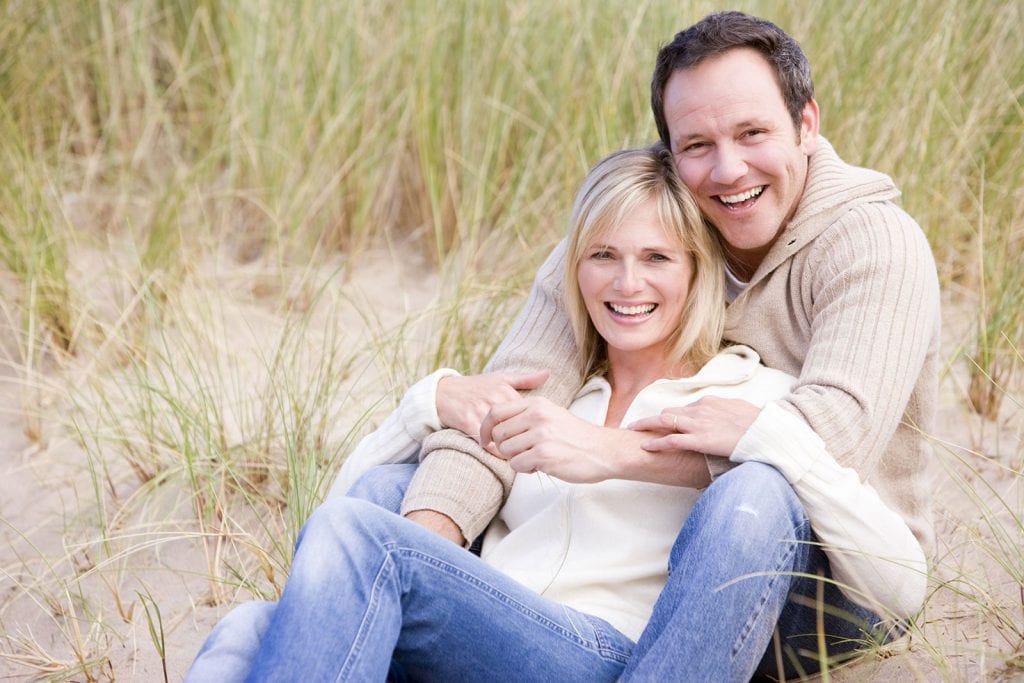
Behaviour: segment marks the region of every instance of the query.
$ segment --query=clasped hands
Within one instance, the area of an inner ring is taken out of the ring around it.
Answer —
[[[743,400],[707,396],[685,406],[666,408],[659,414],[625,425],[626,429],[615,429],[591,424],[541,396],[523,396],[518,392],[539,388],[547,378],[548,372],[542,371],[528,374],[502,373],[445,377],[438,383],[436,400],[438,415],[444,426],[458,429],[477,440],[489,453],[508,461],[513,470],[526,473],[539,471],[569,482],[590,483],[612,478],[635,478],[625,472],[630,467],[629,452],[640,449],[653,454],[686,452],[728,457],[761,409]]]

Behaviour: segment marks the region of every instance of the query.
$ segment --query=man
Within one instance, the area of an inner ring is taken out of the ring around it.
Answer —
[[[806,421],[840,462],[876,488],[884,502],[900,515],[928,554],[933,541],[926,490],[927,443],[937,392],[939,296],[933,258],[919,226],[892,202],[900,195],[887,176],[846,165],[819,134],[819,113],[807,60],[798,44],[774,24],[735,12],[712,14],[680,34],[659,53],[652,84],[652,109],[662,141],[670,148],[679,174],[721,236],[728,263],[730,300],[725,337],[758,350],[765,364],[800,377],[791,395],[761,410],[743,402],[709,398],[634,425],[635,432],[594,429],[574,436],[560,454],[503,448],[502,415],[490,415],[480,427],[480,442],[494,442],[499,459],[454,429],[438,432],[425,441],[421,463],[403,503],[402,513],[461,543],[477,537],[498,509],[516,471],[557,471],[578,449],[635,462],[638,470],[675,467],[677,480],[706,489],[673,548],[668,581],[624,678],[642,680],[744,680],[757,673],[788,677],[818,670],[821,658],[852,650],[885,624],[887,606],[870,603],[870,595],[855,603],[839,591],[790,484],[773,468],[752,466],[760,444],[785,442],[780,411]],[[559,248],[542,268],[526,307],[489,366],[493,370],[549,369],[553,374],[539,391],[556,402],[567,403],[578,384],[571,334],[557,289],[564,256]],[[457,377],[438,386],[438,410],[443,423],[474,433],[488,397],[461,394]],[[824,624],[826,653],[819,652],[818,624]],[[534,385],[509,375],[509,385]]]

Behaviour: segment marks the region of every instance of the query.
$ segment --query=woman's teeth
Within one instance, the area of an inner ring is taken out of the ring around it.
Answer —
[[[621,315],[628,315],[633,316],[646,314],[652,312],[655,308],[657,304],[649,304],[630,306],[624,306],[608,302],[608,305],[611,310]]]

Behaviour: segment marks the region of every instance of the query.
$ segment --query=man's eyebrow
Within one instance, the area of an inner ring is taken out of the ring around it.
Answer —
[[[703,136],[697,133],[688,133],[690,134],[679,135],[675,140],[676,144],[681,144],[696,139],[702,138]]]
[[[732,124],[731,128],[734,132],[752,128],[770,128],[771,126],[767,120],[749,118]],[[674,143],[678,146],[680,146],[691,141],[704,139],[708,137],[700,133],[687,133],[681,135],[674,139]]]
[[[746,119],[735,124],[734,129],[759,128],[765,128],[769,127],[768,121],[759,119]]]

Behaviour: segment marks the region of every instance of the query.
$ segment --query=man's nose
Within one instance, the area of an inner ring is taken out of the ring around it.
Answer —
[[[710,179],[717,184],[724,185],[730,185],[740,180],[747,172],[747,165],[741,150],[732,145],[720,145],[717,149]]]

